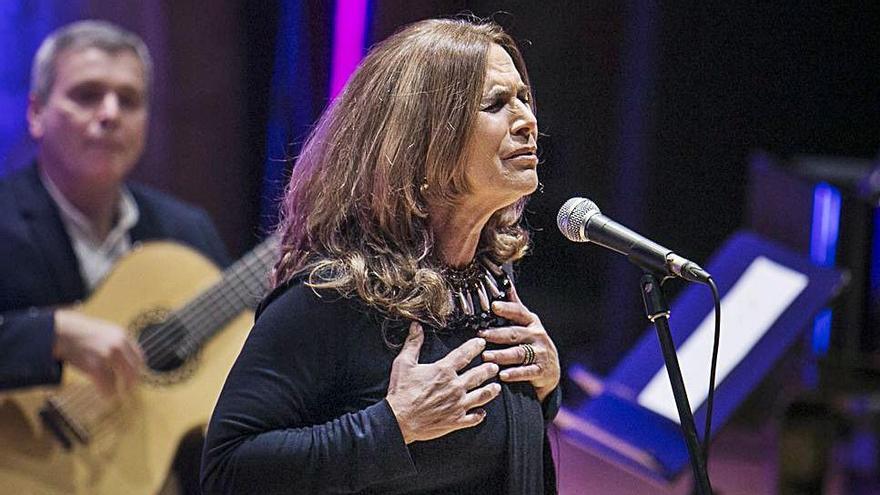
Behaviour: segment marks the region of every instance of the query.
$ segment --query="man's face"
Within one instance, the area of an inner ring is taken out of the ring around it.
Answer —
[[[143,152],[147,130],[147,92],[144,68],[139,58],[128,49],[111,54],[96,47],[63,51],[56,60],[54,84],[46,100],[41,103],[32,96],[28,110],[29,133],[39,144],[39,163],[60,186],[101,189],[118,186],[131,170]]]

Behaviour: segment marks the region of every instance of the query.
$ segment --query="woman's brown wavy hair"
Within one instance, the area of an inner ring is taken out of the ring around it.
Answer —
[[[442,328],[452,309],[442,271],[444,266],[434,253],[435,240],[428,221],[427,194],[433,203],[452,204],[471,188],[466,179],[466,149],[480,105],[489,48],[496,43],[508,52],[526,86],[529,82],[523,59],[512,38],[495,23],[453,19],[417,21],[372,48],[340,95],[323,114],[296,159],[281,208],[281,219],[277,229],[281,239],[281,255],[273,274],[276,287],[295,277],[306,276],[306,283],[315,289],[332,289],[347,297],[355,296],[394,320],[417,320]],[[494,213],[483,229],[477,251],[505,264],[523,257],[528,246],[528,232],[519,225],[525,198]]]

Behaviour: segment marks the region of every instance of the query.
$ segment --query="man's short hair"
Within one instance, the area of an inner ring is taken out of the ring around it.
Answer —
[[[44,40],[35,54],[32,67],[30,93],[41,102],[46,102],[56,79],[56,62],[61,53],[67,50],[78,50],[90,48],[96,48],[112,54],[125,50],[133,52],[140,60],[144,68],[146,85],[149,87],[152,75],[152,61],[146,45],[138,35],[106,21],[86,20],[72,23],[55,30]]]

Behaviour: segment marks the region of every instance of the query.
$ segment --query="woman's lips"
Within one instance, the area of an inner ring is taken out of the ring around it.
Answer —
[[[537,156],[533,153],[525,153],[523,154],[519,154],[503,160],[505,162],[512,165],[522,168],[534,168],[538,165],[538,160]]]

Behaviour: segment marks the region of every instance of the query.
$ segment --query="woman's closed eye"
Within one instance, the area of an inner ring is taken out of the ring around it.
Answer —
[[[507,97],[500,96],[492,100],[490,104],[485,104],[481,110],[482,111],[491,113],[495,113],[499,111],[509,104],[513,107],[515,104],[515,99]],[[517,99],[527,106],[530,104],[529,92],[524,92],[517,95],[516,99]]]
[[[502,98],[496,98],[490,103],[482,108],[481,111],[492,113],[495,113],[501,110],[507,103],[506,99]]]

